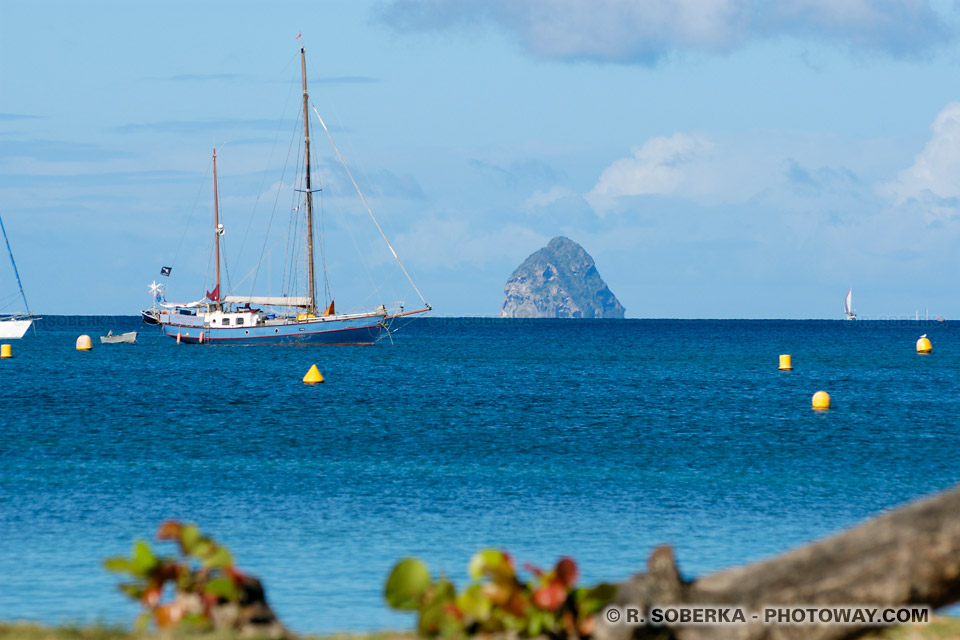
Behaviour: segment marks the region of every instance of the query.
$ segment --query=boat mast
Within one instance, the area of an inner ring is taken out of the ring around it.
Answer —
[[[14,258],[5,229],[2,222],[2,218],[0,218],[0,230],[3,234],[6,246],[13,268],[21,296],[23,300],[28,316],[32,316],[28,305]]]
[[[305,60],[305,50],[301,45],[301,61],[303,96],[303,112],[305,155],[305,183],[306,205],[307,251],[308,285],[308,301],[307,312],[314,315],[317,311],[316,302],[316,292],[314,254],[313,220],[311,182],[310,147],[308,101],[307,82]]]
[[[214,199],[215,231],[215,251],[216,273],[216,287],[214,291],[216,294],[216,305],[217,311],[222,311],[220,288],[220,243],[221,229],[219,221],[218,200],[218,189],[216,159],[216,150],[214,147],[213,154],[213,177]]]

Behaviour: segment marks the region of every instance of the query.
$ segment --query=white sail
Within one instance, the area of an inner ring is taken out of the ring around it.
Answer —
[[[844,313],[848,315],[852,312],[852,287],[846,295],[844,305]]]

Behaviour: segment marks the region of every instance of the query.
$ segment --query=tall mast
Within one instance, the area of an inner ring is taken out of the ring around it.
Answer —
[[[215,229],[215,251],[216,273],[216,287],[214,290],[216,293],[216,306],[218,311],[222,311],[220,288],[220,242],[221,230],[219,221],[218,200],[218,189],[216,159],[216,151],[214,147],[213,154],[213,177],[214,199]]]
[[[24,303],[28,316],[32,315],[29,308],[22,285],[21,281],[14,258],[5,229],[2,222],[2,218],[0,218],[0,231],[2,231],[7,249],[18,285],[20,293]]]
[[[308,301],[308,313],[315,314],[317,310],[316,303],[316,290],[314,256],[313,220],[312,203],[309,123],[307,82],[305,60],[305,50],[301,45],[301,61],[303,96],[303,111],[305,158],[306,225],[307,233]]]

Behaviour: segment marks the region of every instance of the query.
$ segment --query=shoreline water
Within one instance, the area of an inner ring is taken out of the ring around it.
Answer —
[[[673,543],[681,571],[688,577],[769,556],[859,522],[876,513],[960,482],[954,459],[960,343],[947,322],[942,332],[911,324],[827,321],[524,321],[427,318],[406,325],[390,344],[369,348],[227,348],[211,351],[142,333],[139,344],[73,349],[78,332],[126,328],[111,318],[94,325],[71,321],[14,343],[14,358],[0,365],[0,402],[18,409],[0,416],[0,535],[17,553],[0,550],[0,570],[9,577],[0,597],[0,610],[47,622],[132,619],[133,610],[114,589],[115,580],[98,565],[104,557],[128,553],[131,540],[148,536],[168,517],[197,523],[232,549],[243,567],[263,579],[278,615],[297,632],[367,631],[409,627],[410,619],[385,610],[379,589],[395,560],[413,554],[462,582],[469,555],[486,546],[506,548],[521,562],[548,565],[567,554],[579,560],[586,582],[619,581],[643,566],[653,546]],[[834,406],[824,415],[810,411],[810,396],[819,388],[830,392]],[[314,362],[328,382],[311,388],[299,380]],[[931,334],[932,356],[918,356],[913,346],[919,333]],[[780,353],[792,353],[794,372],[776,371]]]

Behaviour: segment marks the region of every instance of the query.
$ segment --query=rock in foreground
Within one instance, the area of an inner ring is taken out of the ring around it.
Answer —
[[[593,258],[578,244],[563,236],[551,240],[547,246],[528,257],[513,273],[505,285],[505,298],[500,311],[500,318],[624,318],[625,310],[598,273]]]

